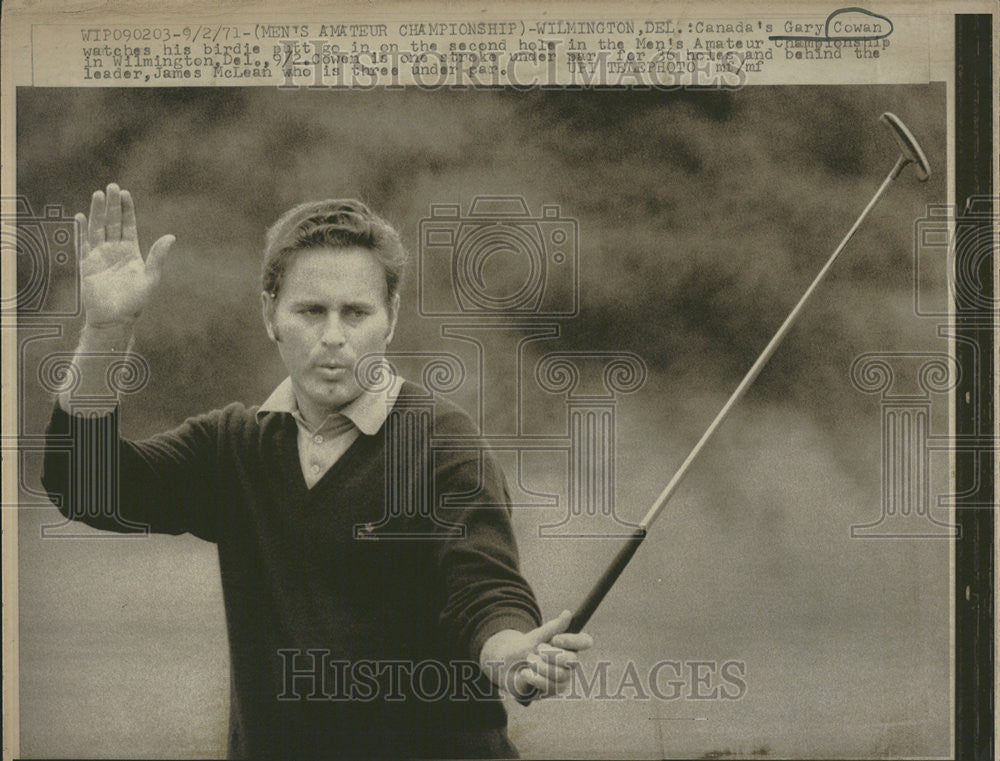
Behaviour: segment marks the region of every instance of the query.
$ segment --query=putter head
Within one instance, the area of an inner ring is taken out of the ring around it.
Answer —
[[[904,158],[916,165],[917,177],[919,181],[924,182],[928,180],[930,175],[930,166],[925,154],[912,134],[897,116],[889,112],[885,112],[880,116],[880,121],[887,126],[899,146]]]

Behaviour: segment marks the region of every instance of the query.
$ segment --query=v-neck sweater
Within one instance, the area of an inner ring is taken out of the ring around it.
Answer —
[[[63,515],[103,530],[193,534],[217,545],[230,650],[231,705],[228,750],[229,758],[447,757],[504,754],[505,710],[493,685],[477,667],[483,642],[502,629],[530,630],[541,622],[535,595],[520,573],[505,478],[466,413],[407,381],[384,425],[375,435],[361,434],[311,489],[305,484],[298,455],[296,422],[286,413],[264,413],[238,403],[186,420],[180,427],[138,442],[119,437],[118,410],[96,419],[67,414],[56,403],[48,428],[42,483]],[[445,692],[434,686],[434,678],[450,681]]]

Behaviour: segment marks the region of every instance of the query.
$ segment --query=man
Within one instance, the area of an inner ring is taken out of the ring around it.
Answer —
[[[578,652],[592,645],[587,634],[566,634],[569,612],[540,626],[537,602],[519,570],[504,480],[465,413],[438,400],[431,429],[438,435],[467,439],[469,448],[428,451],[426,440],[396,440],[390,431],[406,429],[406,409],[429,397],[425,389],[397,377],[376,389],[361,388],[358,362],[384,352],[396,326],[405,252],[394,229],[357,201],[329,201],[299,205],[282,216],[266,235],[261,300],[265,325],[287,368],[288,377],[259,408],[235,404],[190,419],[174,430],[135,443],[118,437],[117,404],[96,417],[73,414],[73,398],[106,394],[107,371],[131,345],[133,328],[155,287],[173,236],[155,241],[145,262],[138,247],[134,205],[129,193],[112,184],[93,195],[89,217],[77,215],[82,234],[81,287],[86,317],[68,386],[59,393],[48,431],[43,483],[62,514],[111,531],[191,532],[218,547],[230,648],[231,682],[230,758],[499,757],[517,755],[506,735],[506,718],[497,687],[520,694],[552,695],[567,683]],[[381,539],[364,533],[386,516],[386,495],[428,483],[435,495],[464,494],[468,503],[439,520],[430,504],[394,516],[411,538]],[[55,443],[73,441],[73,457],[61,456]],[[389,453],[405,466],[386,474]],[[399,458],[397,449],[408,442],[410,457]]]

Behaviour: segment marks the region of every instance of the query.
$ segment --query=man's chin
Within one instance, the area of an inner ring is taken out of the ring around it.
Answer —
[[[331,411],[336,411],[344,407],[353,401],[361,394],[361,390],[358,386],[341,382],[324,384],[322,391],[317,401],[322,400],[324,407]]]
[[[293,382],[293,391],[301,410],[305,405],[315,413],[335,411],[350,402],[352,398],[348,389],[344,384],[321,380],[314,377],[305,377]]]

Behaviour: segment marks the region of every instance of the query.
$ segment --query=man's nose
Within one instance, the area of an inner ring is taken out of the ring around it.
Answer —
[[[321,340],[324,345],[343,345],[345,342],[345,338],[342,321],[340,315],[335,312],[331,312],[328,316],[323,327],[323,331],[321,336]]]

